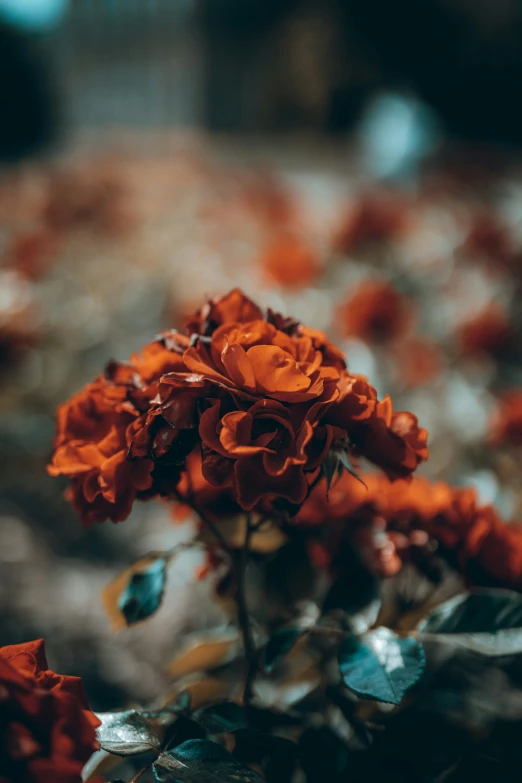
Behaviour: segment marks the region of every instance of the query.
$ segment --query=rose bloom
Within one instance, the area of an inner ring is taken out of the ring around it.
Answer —
[[[334,246],[339,252],[348,254],[367,244],[390,242],[398,239],[407,234],[411,228],[412,223],[409,205],[403,194],[381,191],[376,191],[360,195],[358,200],[349,210],[334,239]]]
[[[522,390],[508,390],[500,395],[497,400],[497,406],[490,423],[490,440],[497,445],[510,445],[517,446],[522,443]]]
[[[485,260],[491,270],[505,270],[511,268],[516,257],[512,238],[506,225],[491,211],[481,207],[472,217],[467,236],[460,250],[462,255]]]
[[[457,331],[457,340],[463,353],[473,355],[488,354],[494,357],[509,347],[513,337],[509,316],[505,310],[497,304],[492,303],[468,321],[464,322]]]
[[[95,736],[95,728],[101,724],[89,708],[80,678],[56,674],[48,669],[43,640],[0,648],[0,783],[81,783],[81,772],[86,762],[99,746]]]
[[[343,569],[339,555],[344,538],[355,542],[370,569],[384,576],[390,576],[397,572],[405,560],[419,561],[419,557],[434,550],[432,546],[425,549],[430,541],[438,543],[438,552],[466,576],[472,585],[495,585],[522,591],[522,524],[502,522],[493,506],[480,506],[475,490],[470,488],[452,488],[442,482],[433,483],[423,477],[416,477],[409,481],[392,482],[377,474],[363,474],[364,485],[346,472],[331,488],[328,497],[320,486],[314,490],[295,518],[293,523],[306,527],[311,535],[313,560],[336,570]]]
[[[311,284],[318,278],[320,267],[317,256],[310,246],[297,236],[289,232],[284,232],[274,236],[264,250],[261,257],[261,265],[269,278],[285,288],[301,288]]]
[[[395,376],[395,381],[401,388],[412,389],[430,384],[440,376],[444,363],[444,357],[439,345],[427,339],[411,337],[401,341],[392,347],[391,356],[394,364]]]
[[[349,375],[343,354],[320,332],[268,310],[266,314],[237,288],[224,297],[210,301],[186,322],[187,335],[166,332],[126,364],[111,363],[104,375],[59,408],[55,451],[49,471],[54,475],[66,475],[72,479],[70,495],[84,522],[125,519],[135,499],[175,494],[189,455],[197,449],[204,481],[227,492],[243,510],[265,508],[267,502],[301,505],[308,493],[310,483],[331,449],[368,458],[392,477],[410,475],[427,455],[427,434],[409,412],[394,412],[388,396],[381,401],[365,378]]]
[[[370,343],[375,342],[388,342],[402,336],[409,331],[413,320],[413,311],[411,303],[388,282],[383,280],[368,280],[361,283],[338,309],[338,320],[340,330],[347,336],[357,337]]]

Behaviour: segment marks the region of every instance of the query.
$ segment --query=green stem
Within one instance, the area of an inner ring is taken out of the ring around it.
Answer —
[[[237,562],[237,570],[236,599],[238,614],[238,622],[242,635],[245,660],[245,674],[243,690],[243,700],[246,705],[251,701],[253,694],[253,684],[257,668],[257,653],[255,643],[253,638],[245,592],[246,571],[248,563],[250,542],[252,527],[251,515],[248,514],[246,522],[245,538],[243,546],[238,555]]]

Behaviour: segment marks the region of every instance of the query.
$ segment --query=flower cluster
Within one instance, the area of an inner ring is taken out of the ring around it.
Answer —
[[[98,746],[95,736],[95,729],[100,723],[88,706],[80,678],[56,674],[48,669],[43,640],[0,648],[0,780],[5,783],[81,783],[81,770]]]
[[[70,497],[85,522],[126,519],[136,498],[173,495],[189,453],[200,450],[202,473],[208,483],[231,491],[238,505],[245,510],[254,509],[269,499],[300,506],[308,495],[310,482],[330,452],[345,458],[364,456],[393,477],[408,477],[427,456],[427,435],[410,412],[394,412],[389,396],[379,402],[375,389],[362,377],[349,374],[343,354],[321,333],[271,311],[264,312],[237,288],[222,298],[211,300],[186,322],[186,334],[167,332],[125,364],[112,362],[104,373],[58,409],[58,431],[50,473],[71,477]]]
[[[339,542],[346,537],[357,540],[371,567],[384,575],[392,575],[401,568],[402,562],[431,541],[437,545],[440,552],[475,584],[495,584],[522,590],[522,524],[502,522],[493,506],[480,504],[473,488],[453,488],[442,482],[432,483],[424,477],[416,477],[411,481],[390,482],[385,477],[374,474],[364,474],[364,485],[347,473],[331,489],[327,498],[323,488],[318,486],[296,516],[295,523],[312,528],[312,552],[318,563],[335,566],[340,551]]]

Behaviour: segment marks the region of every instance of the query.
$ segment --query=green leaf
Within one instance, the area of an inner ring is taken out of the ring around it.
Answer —
[[[342,474],[343,470],[347,470],[350,474],[365,486],[365,483],[352,466],[346,449],[331,449],[324,458],[321,464],[321,470],[326,479],[327,487],[327,494],[328,494],[336,478],[338,479]]]
[[[216,734],[232,732],[247,727],[248,723],[246,711],[244,707],[228,700],[204,707],[196,716],[199,723],[210,733]]]
[[[293,777],[297,754],[297,746],[295,742],[286,738],[266,733],[257,729],[245,728],[234,732],[235,744],[233,754],[236,759],[247,766],[254,764],[262,769],[264,778],[270,783],[290,783]]]
[[[351,780],[348,776],[350,757],[350,750],[344,741],[327,725],[307,728],[303,733],[298,742],[300,763],[305,773],[308,783],[337,783],[341,780],[346,781]]]
[[[241,764],[221,746],[208,740],[188,740],[175,749],[161,755],[153,766],[154,773],[158,781],[182,783],[262,783],[262,779],[257,773]]]
[[[477,589],[472,592],[460,594],[436,607],[426,618],[419,623],[418,630],[428,633],[452,634],[475,633],[489,633],[493,634],[501,630],[522,628],[522,595],[513,591],[498,589]]]
[[[162,747],[171,749],[178,746],[187,741],[206,738],[207,733],[203,726],[197,721],[179,713],[174,723],[167,727],[162,743]]]
[[[423,641],[445,644],[489,657],[496,657],[516,654],[522,652],[522,597],[519,593],[500,589],[478,589],[471,592],[458,595],[435,608],[418,626]]]
[[[98,713],[97,716],[103,724],[97,729],[97,736],[102,749],[110,753],[121,756],[130,756],[147,752],[160,747],[160,738],[152,726],[141,714],[134,710],[129,710],[121,712]]]
[[[265,648],[264,663],[264,667],[267,672],[270,672],[278,661],[286,655],[293,647],[302,634],[304,629],[297,627],[285,627],[277,630],[270,638]]]
[[[367,486],[361,477],[357,473],[353,467],[345,450],[341,450],[335,453],[337,453],[340,465],[355,478],[366,487]]]
[[[419,633],[419,639],[422,643],[426,643],[426,650],[429,642],[446,645],[450,648],[458,648],[488,657],[500,657],[522,653],[522,628],[501,630],[493,633],[438,634]]]
[[[412,637],[401,638],[385,627],[380,627],[366,634],[361,641],[352,635],[346,638],[342,643],[339,650],[339,668],[344,684],[359,697],[397,705],[408,690],[417,683],[424,671],[425,665],[425,656],[421,645]]]
[[[164,591],[166,579],[166,560],[159,557],[144,570],[131,575],[127,587],[120,598],[118,606],[129,626],[149,617],[156,612],[161,603]]]
[[[327,489],[327,496],[334,482],[334,479],[339,478],[342,468],[340,465],[339,459],[336,451],[330,450],[324,458],[321,464],[321,470],[326,479]]]
[[[190,713],[191,707],[192,696],[189,690],[185,689],[180,692],[176,698],[174,703],[174,707],[178,710]]]

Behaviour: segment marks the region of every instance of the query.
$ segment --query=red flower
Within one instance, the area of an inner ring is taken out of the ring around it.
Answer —
[[[0,780],[5,783],[81,783],[81,770],[98,746],[94,729],[101,724],[89,708],[80,678],[55,674],[49,670],[45,655],[44,642],[39,641],[0,648]]]
[[[490,438],[496,444],[503,444],[520,445],[522,442],[522,390],[509,390],[500,395],[497,401],[497,407],[492,419],[490,426]]]
[[[392,354],[396,371],[396,381],[402,388],[411,389],[426,385],[433,381],[440,375],[444,362],[442,351],[435,343],[425,339],[412,337],[402,341],[393,347]]]
[[[292,233],[286,232],[276,235],[264,250],[261,260],[261,264],[270,279],[286,288],[300,288],[311,284],[317,279],[320,269],[316,254],[309,245]]]
[[[481,506],[473,489],[452,488],[442,482],[432,483],[424,477],[416,477],[412,480],[391,482],[378,474],[363,474],[364,486],[346,472],[326,494],[325,482],[320,483],[295,517],[294,523],[308,528],[316,549],[320,542],[325,562],[336,569],[342,569],[342,541],[347,538],[356,542],[369,567],[382,575],[391,575],[397,571],[400,561],[407,559],[431,540],[438,543],[440,552],[474,584],[492,584],[522,591],[522,523],[503,523],[493,506]]]
[[[511,268],[516,256],[513,241],[506,225],[492,212],[480,207],[473,216],[468,234],[462,246],[461,251],[465,256],[476,257],[484,260],[492,270]]]
[[[463,353],[468,354],[488,354],[494,357],[507,348],[514,337],[508,315],[499,305],[492,303],[472,318],[461,325],[457,334],[457,338]]]
[[[413,318],[412,307],[409,301],[404,297],[387,281],[369,280],[362,283],[339,309],[339,315],[340,327],[346,335],[360,338],[368,342],[389,342],[405,334],[411,326]]]
[[[252,509],[279,498],[299,506],[308,494],[308,479],[331,450],[365,456],[385,468],[390,475],[409,475],[427,455],[425,430],[419,430],[412,414],[393,414],[388,398],[379,404],[375,390],[364,380],[348,374],[343,354],[321,333],[270,311],[264,314],[259,307],[236,289],[221,299],[212,300],[189,321],[189,336],[167,333],[126,364],[110,364],[105,378],[99,378],[58,410],[58,434],[50,473],[67,475],[73,479],[71,495],[85,521],[126,518],[135,499],[158,494],[166,496],[175,493],[188,456],[197,449],[202,462],[202,474],[209,483],[224,489],[242,509]]]
[[[335,247],[342,253],[351,253],[366,244],[392,241],[406,234],[410,228],[411,222],[408,204],[403,195],[383,191],[360,195],[358,200],[345,217],[344,222],[334,240]]]

